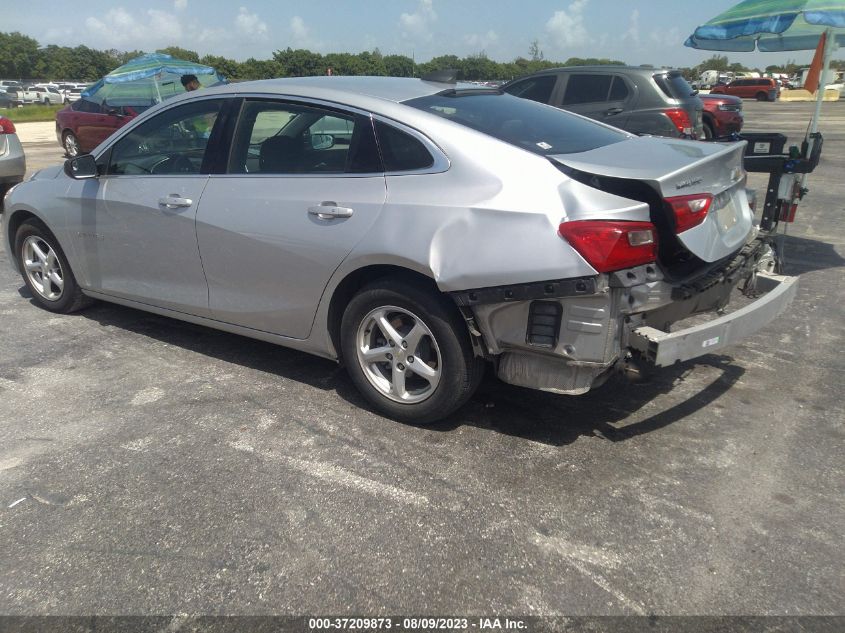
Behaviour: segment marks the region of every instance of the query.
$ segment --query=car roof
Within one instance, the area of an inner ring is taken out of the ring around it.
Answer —
[[[554,74],[562,72],[595,72],[599,71],[610,72],[623,72],[627,74],[637,74],[645,76],[651,76],[657,74],[663,74],[673,72],[680,72],[676,69],[670,68],[659,68],[618,65],[609,65],[571,66],[558,67],[542,70],[528,76],[533,76],[545,74]]]
[[[335,101],[364,108],[369,107],[375,102],[390,102],[397,103],[450,90],[489,92],[491,88],[465,83],[452,84],[428,81],[415,78],[359,76],[313,76],[311,77],[285,78],[233,83],[208,87],[202,91],[206,94],[263,94],[308,97],[330,101]]]

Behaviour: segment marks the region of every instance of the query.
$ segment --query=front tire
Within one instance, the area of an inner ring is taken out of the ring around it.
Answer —
[[[17,230],[15,241],[15,250],[23,280],[38,305],[52,312],[70,313],[90,305],[93,300],[83,294],[77,283],[64,253],[52,233],[40,221],[30,220],[23,223]]]
[[[714,130],[712,124],[706,121],[705,121],[703,125],[704,136],[704,140],[712,141],[715,136]]]
[[[381,280],[361,290],[351,301],[344,312],[341,325],[341,350],[348,373],[359,391],[378,411],[393,419],[418,424],[432,423],[451,414],[469,399],[479,383],[484,369],[484,361],[475,356],[466,329],[456,310],[442,295],[412,282],[393,280]]]
[[[758,92],[756,96],[756,100],[761,102],[770,100],[769,99],[768,94],[767,94],[763,92]]]
[[[68,157],[73,158],[80,154],[79,140],[72,131],[65,131],[62,137],[62,144]]]

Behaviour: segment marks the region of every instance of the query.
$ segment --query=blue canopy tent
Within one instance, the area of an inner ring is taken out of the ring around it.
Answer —
[[[81,96],[85,99],[98,102],[128,101],[134,99],[143,99],[152,104],[185,91],[180,80],[183,75],[196,75],[201,85],[206,86],[225,81],[214,68],[193,62],[177,59],[168,54],[152,53],[140,56],[113,70],[83,92]]]

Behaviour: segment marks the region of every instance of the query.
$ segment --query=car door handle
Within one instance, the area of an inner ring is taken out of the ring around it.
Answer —
[[[607,116],[614,115],[624,112],[624,109],[619,107],[616,107],[608,109],[605,113]]]
[[[353,209],[339,206],[333,202],[324,202],[319,205],[310,207],[308,209],[309,214],[314,215],[321,219],[347,218],[353,215]]]
[[[163,197],[159,199],[159,205],[171,209],[183,207],[190,207],[192,204],[192,200],[187,198],[180,197],[176,194],[172,194],[167,197]]]

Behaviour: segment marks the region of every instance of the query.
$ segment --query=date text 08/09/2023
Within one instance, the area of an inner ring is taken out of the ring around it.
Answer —
[[[491,617],[476,617],[472,618],[460,617],[404,617],[400,618],[390,617],[318,617],[308,619],[308,628],[315,631],[320,630],[391,630],[391,629],[412,631],[419,630],[477,630],[481,631],[490,630],[525,630],[527,626],[524,620],[518,619]]]

